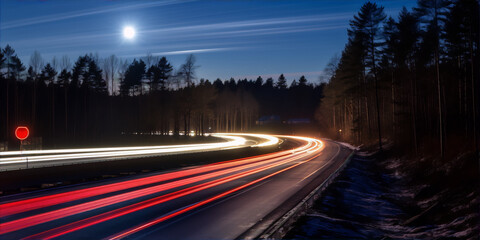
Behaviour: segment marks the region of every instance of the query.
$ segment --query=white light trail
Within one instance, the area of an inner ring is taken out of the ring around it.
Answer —
[[[268,141],[252,146],[253,147],[263,147],[275,145],[279,143],[279,138],[270,135],[262,134],[257,134],[237,133],[215,133],[217,134],[213,134],[213,136],[219,136],[217,137],[226,136],[246,136],[263,139]]]
[[[146,157],[170,154],[175,154],[210,151],[223,150],[250,146],[244,137],[251,137],[263,139],[266,141],[253,146],[258,147],[269,146],[279,143],[278,138],[262,134],[223,134],[212,134],[213,136],[225,139],[227,142],[198,144],[170,145],[134,147],[89,148],[75,149],[42,150],[16,151],[0,152],[0,156],[5,156],[0,158],[0,165],[7,166],[11,164],[27,163],[27,157],[29,163],[47,162],[52,164],[56,161],[72,161],[69,163],[75,163],[76,160],[98,159],[98,161],[109,159],[123,159],[141,157]]]
[[[0,156],[23,155],[48,154],[74,153],[95,152],[118,151],[139,150],[143,150],[169,148],[179,148],[190,147],[194,145],[200,145],[208,147],[211,145],[217,145],[220,143],[209,143],[205,144],[193,144],[171,145],[148,146],[136,147],[119,147],[97,148],[89,148],[67,149],[38,150],[14,151],[8,151],[0,152]],[[231,144],[238,144],[240,143],[238,138],[232,138],[228,136],[223,135],[216,137],[227,139],[225,140],[236,141]],[[247,141],[244,138],[243,141]]]

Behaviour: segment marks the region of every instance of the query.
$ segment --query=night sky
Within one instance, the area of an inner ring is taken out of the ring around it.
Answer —
[[[33,50],[38,50],[46,61],[50,61],[53,56],[61,57],[68,54],[73,63],[78,56],[87,53],[97,53],[101,58],[113,54],[126,59],[140,58],[148,53],[166,57],[177,67],[182,63],[187,55],[191,53],[196,54],[198,66],[197,77],[213,80],[217,78],[255,78],[259,75],[276,78],[283,72],[289,81],[304,75],[311,81],[318,81],[324,67],[335,54],[340,54],[347,40],[347,29],[349,21],[365,1],[188,1],[126,1],[88,0],[76,1],[54,0],[35,1],[19,0],[0,0],[0,46],[11,45],[26,65]],[[415,5],[416,1],[378,1],[384,7],[387,14],[396,17],[402,6],[410,8]],[[137,33],[135,39],[127,40],[122,36],[124,26],[133,26]]]

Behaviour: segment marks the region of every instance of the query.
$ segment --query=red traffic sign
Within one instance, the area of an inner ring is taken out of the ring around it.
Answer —
[[[23,126],[20,126],[16,128],[15,133],[16,138],[22,141],[22,140],[26,140],[24,139],[28,138],[29,134],[29,129],[27,127]]]

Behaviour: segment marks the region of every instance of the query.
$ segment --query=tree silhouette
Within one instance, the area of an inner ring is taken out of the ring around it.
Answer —
[[[191,54],[186,58],[185,63],[181,65],[179,73],[179,75],[183,80],[185,84],[189,87],[193,85],[193,81],[196,79],[195,72],[196,68],[198,68],[199,67],[195,65],[196,61],[195,57]]]
[[[137,61],[135,58],[134,60],[128,67],[125,73],[125,77],[121,83],[120,90],[122,95],[134,94],[140,94],[142,91],[142,81],[145,76],[146,72],[146,66],[143,60]]]
[[[433,46],[433,51],[434,55],[433,57],[435,65],[435,70],[434,72],[437,84],[438,113],[439,124],[438,124],[440,144],[440,150],[442,158],[443,158],[445,154],[444,135],[444,122],[442,98],[442,86],[440,78],[440,49],[441,25],[445,20],[444,16],[445,16],[449,6],[451,2],[447,0],[419,0],[418,3],[419,6],[415,9],[417,15],[423,22],[428,24],[425,27],[427,36],[423,37],[431,37],[430,42]]]
[[[326,136],[362,144],[387,138],[392,139],[396,146],[418,154],[437,145],[439,151],[447,138],[450,144],[469,143],[446,151],[478,148],[478,84],[480,75],[478,66],[479,46],[478,2],[474,0],[458,0],[451,4],[438,1],[420,1],[412,13],[404,7],[397,18],[385,18],[382,7],[367,1],[354,17],[348,30],[348,41],[340,57],[333,57],[323,72],[330,82],[318,84],[302,76],[287,85],[287,80],[283,74],[276,80],[259,77],[255,79],[217,79],[212,82],[206,79],[195,82],[195,71],[198,67],[192,54],[175,72],[171,63],[164,56],[158,60],[151,55],[143,60],[118,59],[118,65],[112,69],[107,60],[93,54],[79,56],[71,69],[68,57],[62,57],[59,63],[55,60],[44,66],[40,54],[36,51],[32,54],[27,72],[18,57],[9,52],[8,63],[4,48],[0,55],[1,98],[3,113],[0,122],[4,126],[22,122],[32,126],[34,136],[42,137],[46,147],[62,142],[57,138],[65,138],[74,141],[86,141],[103,136],[113,136],[138,132],[167,134],[194,133],[201,134],[210,131],[247,131],[263,127],[254,125],[256,119],[273,115],[283,121],[296,118],[316,118],[319,128]],[[120,78],[120,96],[115,96],[116,89],[107,91],[106,80],[113,81]],[[2,127],[2,140],[10,139],[9,129]],[[56,82],[52,74],[58,64],[61,70]],[[33,114],[24,114],[16,109],[23,109]]]
[[[454,152],[460,149],[445,149],[445,141],[454,138],[448,142],[467,142],[466,149],[478,148],[478,129],[477,125],[478,103],[476,96],[478,78],[479,78],[478,66],[479,32],[479,2],[474,0],[436,1],[420,1],[412,13],[403,8],[397,19],[390,18],[384,22],[383,8],[369,2],[365,3],[352,21],[348,31],[349,39],[337,64],[333,64],[327,72],[330,80],[325,87],[325,98],[315,114],[321,126],[330,127],[329,134],[335,137],[361,143],[371,140],[370,133],[371,125],[382,123],[378,128],[383,136],[394,140],[396,145],[418,154],[428,146],[438,143],[438,151],[443,158],[447,151]],[[372,119],[369,113],[375,109],[377,119]],[[370,107],[374,100],[375,108]]]
[[[377,71],[379,55],[380,55],[379,48],[381,46],[380,37],[381,24],[382,24],[386,17],[385,13],[383,11],[383,7],[377,7],[376,3],[366,2],[361,8],[357,16],[354,16],[354,20],[351,22],[352,30],[359,39],[364,50],[364,63],[370,75],[373,79],[375,91],[375,98],[377,118],[378,141],[380,150],[382,149],[382,130],[381,125],[379,91]]]
[[[286,79],[283,74],[281,74],[278,79],[276,85],[277,88],[280,89],[286,89],[287,87],[287,83]]]

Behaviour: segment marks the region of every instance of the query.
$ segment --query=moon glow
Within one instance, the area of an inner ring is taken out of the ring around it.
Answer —
[[[133,27],[129,26],[125,27],[124,26],[123,33],[124,38],[129,39],[129,40],[134,38],[136,34],[135,29]]]

